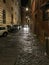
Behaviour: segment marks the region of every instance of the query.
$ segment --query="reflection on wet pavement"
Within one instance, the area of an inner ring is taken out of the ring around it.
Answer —
[[[19,46],[18,51],[19,51],[18,56],[17,56],[15,65],[48,65],[49,63],[48,57],[47,59],[44,55],[44,52],[42,50],[39,46],[40,46],[37,38],[35,37],[37,36],[33,36],[35,35],[31,33],[29,29],[25,28],[22,29],[24,30],[20,30],[22,31],[18,34],[21,35],[17,38],[19,38],[19,41],[18,48]],[[20,49],[19,50],[19,48],[20,48]],[[48,60],[45,60],[46,59]]]
[[[46,56],[44,56],[44,52],[41,46],[40,46],[38,38],[36,37],[37,36],[31,33],[30,29],[29,28],[24,28],[20,30],[18,33],[12,34],[13,35],[6,38],[2,38],[2,39],[0,39],[0,42],[2,42],[2,44],[0,43],[0,65],[49,65],[49,59]],[[3,41],[2,41],[3,40]],[[2,51],[1,51],[2,50]]]

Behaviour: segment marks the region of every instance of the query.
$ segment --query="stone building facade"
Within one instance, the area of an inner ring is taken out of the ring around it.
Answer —
[[[18,23],[18,19],[20,23],[21,20],[20,17],[20,1],[18,0],[0,0],[0,25],[14,25]]]
[[[47,53],[49,53],[48,50],[49,50],[48,46],[49,48],[49,0],[34,0],[32,4],[32,17],[34,21],[34,31],[37,35],[38,36],[40,41],[45,48],[47,48]],[[34,6],[35,6],[35,7],[34,8]]]

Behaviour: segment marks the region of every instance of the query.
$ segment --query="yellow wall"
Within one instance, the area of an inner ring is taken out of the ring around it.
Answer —
[[[14,2],[11,1],[13,0],[6,0],[6,3],[3,2],[3,0],[0,0],[0,25],[3,25],[3,18],[3,10],[7,11],[6,12],[6,24],[4,24],[5,25],[11,25],[11,16],[13,13],[13,24],[17,24],[19,19],[19,14],[20,16],[19,11],[19,6],[18,8],[19,4],[17,3],[20,3],[16,0],[14,0]],[[13,7],[13,11],[12,12],[11,7]]]

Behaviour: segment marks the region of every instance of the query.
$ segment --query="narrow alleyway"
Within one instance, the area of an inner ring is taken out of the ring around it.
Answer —
[[[49,0],[0,0],[0,65],[49,65]]]
[[[49,65],[49,59],[44,55],[44,52],[38,41],[39,42],[35,35],[31,33],[30,29],[27,27],[20,30],[18,33],[12,35],[11,37],[9,36],[6,39],[4,38],[4,41],[1,40],[3,42],[0,44],[0,48],[2,51],[0,52],[0,65]],[[4,45],[2,46],[2,44]],[[11,39],[11,38],[13,38]],[[6,41],[5,41],[6,40]]]

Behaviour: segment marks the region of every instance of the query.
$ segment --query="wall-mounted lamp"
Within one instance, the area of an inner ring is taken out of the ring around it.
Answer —
[[[27,6],[26,9],[27,12],[29,10]]]

